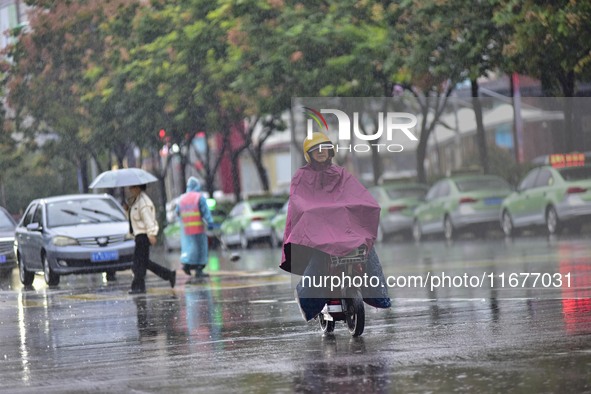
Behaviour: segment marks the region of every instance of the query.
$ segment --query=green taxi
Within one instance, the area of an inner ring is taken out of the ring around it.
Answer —
[[[512,191],[510,184],[500,177],[492,175],[455,175],[438,181],[429,189],[424,202],[417,207],[414,212],[413,229],[413,237],[418,243],[425,234],[443,234],[447,240],[454,239],[460,232],[471,231],[481,235],[488,228],[499,228],[498,217],[501,203]]]
[[[423,201],[428,190],[428,186],[410,181],[391,181],[368,188],[368,190],[376,200],[381,207],[380,220],[376,241],[380,242],[391,235],[401,234],[408,239],[412,234],[413,215],[416,207]]]
[[[270,243],[273,242],[272,237],[272,233],[271,220],[283,206],[286,200],[284,197],[255,197],[238,203],[234,206],[221,226],[221,241],[227,246],[238,245],[244,248],[249,248],[252,243],[259,240],[265,240]]]
[[[543,226],[549,235],[559,234],[566,226],[575,232],[579,232],[583,223],[591,218],[591,166],[586,165],[564,166],[560,168],[556,168],[551,165],[546,165],[535,168],[528,172],[515,191],[502,202],[500,219],[502,229],[506,236],[511,236],[528,227]]]

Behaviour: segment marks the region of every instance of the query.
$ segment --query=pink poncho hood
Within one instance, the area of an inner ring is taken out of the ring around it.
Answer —
[[[286,222],[281,268],[292,273],[292,258],[296,258],[293,246],[300,246],[316,249],[331,255],[343,256],[363,244],[371,248],[376,238],[380,212],[380,206],[363,185],[342,167],[333,164],[323,170],[315,170],[309,164],[297,170],[291,182],[290,197]]]

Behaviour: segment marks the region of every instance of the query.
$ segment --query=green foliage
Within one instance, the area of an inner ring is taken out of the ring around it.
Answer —
[[[32,199],[56,195],[78,193],[76,167],[59,155],[46,155],[39,152],[19,152],[19,158],[15,165],[2,171],[2,177],[0,181],[3,182],[4,197],[6,201],[5,209],[14,214],[22,214],[29,203]]]
[[[500,0],[494,16],[494,20],[500,31],[508,36],[502,51],[507,59],[510,70],[524,73],[539,78],[550,86],[555,85],[563,86],[563,93],[568,96],[575,92],[564,91],[564,87],[568,83],[567,78],[569,72],[580,78],[587,79],[591,76],[591,53],[590,49],[591,35],[591,1],[579,1],[563,0],[548,2],[543,2],[532,0],[521,1],[511,0]]]

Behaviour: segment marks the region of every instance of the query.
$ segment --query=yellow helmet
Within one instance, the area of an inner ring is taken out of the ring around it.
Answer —
[[[324,143],[332,145],[332,143],[328,137],[324,133],[318,132],[312,132],[312,139],[305,138],[303,142],[303,149],[304,155],[306,162],[310,163],[310,157],[308,152],[314,147]],[[334,150],[331,151],[333,152],[329,151],[329,154],[332,158],[334,155]]]

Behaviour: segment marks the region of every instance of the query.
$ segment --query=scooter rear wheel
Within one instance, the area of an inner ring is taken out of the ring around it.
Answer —
[[[363,301],[361,297],[356,297],[349,300],[348,307],[348,312],[346,315],[346,321],[349,331],[353,337],[361,336],[364,330],[365,322],[365,314],[364,305]]]
[[[335,325],[335,324],[334,320],[330,321],[325,319],[323,314],[319,314],[319,319],[320,325],[322,332],[326,333],[330,333],[334,331]]]

